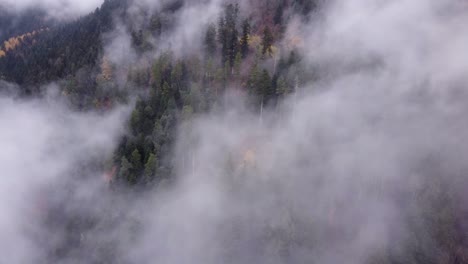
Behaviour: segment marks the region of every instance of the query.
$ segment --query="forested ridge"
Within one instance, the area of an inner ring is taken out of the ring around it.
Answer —
[[[326,175],[329,169],[328,163],[344,162],[350,176],[371,173],[384,174],[392,162],[375,165],[361,160],[366,169],[349,165],[347,158],[330,154],[351,141],[342,131],[355,133],[352,114],[333,116],[338,127],[328,134],[323,134],[320,127],[314,127],[314,140],[318,142],[311,157],[299,143],[295,147],[300,156],[294,164],[295,168],[285,169],[288,152],[274,145],[276,164],[266,168],[256,164],[262,162],[261,148],[270,149],[276,132],[269,131],[283,128],[274,122],[284,122],[285,101],[295,108],[300,106],[301,97],[307,98],[306,84],[321,84],[344,72],[358,72],[363,69],[376,74],[387,65],[378,58],[380,50],[371,46],[369,58],[351,62],[345,60],[334,65],[341,53],[332,54],[333,62],[321,61],[319,55],[315,64],[307,62],[304,50],[313,53],[315,48],[328,51],[325,46],[304,47],[310,38],[327,34],[309,36],[299,24],[321,26],[320,18],[324,17],[323,0],[222,1],[215,20],[203,22],[201,30],[193,30],[192,39],[173,36],[182,28],[192,28],[180,16],[189,16],[191,8],[197,4],[182,0],[161,1],[156,8],[148,8],[137,0],[106,0],[94,11],[69,22],[46,18],[45,12],[30,10],[14,15],[0,10],[0,82],[17,84],[14,93],[20,98],[46,98],[52,84],[66,105],[79,113],[96,112],[103,115],[122,105],[130,105],[131,109],[125,123],[125,130],[111,156],[78,170],[78,174],[95,169],[104,171],[106,188],[131,200],[134,193],[144,195],[161,192],[176,185],[181,170],[194,174],[197,158],[192,150],[178,149],[193,142],[177,143],[178,136],[186,134],[206,140],[197,129],[183,130],[184,126],[209,113],[219,114],[229,112],[230,96],[247,97],[243,105],[261,132],[246,136],[239,149],[229,150],[228,159],[223,164],[230,186],[222,190],[241,200],[264,195],[269,202],[278,199],[278,222],[256,215],[228,217],[216,227],[233,240],[223,241],[222,259],[229,263],[302,263],[304,259],[316,264],[355,258],[351,263],[468,263],[467,216],[457,188],[443,180],[449,161],[441,160],[445,150],[418,159],[412,164],[401,162],[410,168],[408,175],[424,175],[410,192],[389,179],[390,188],[372,178],[372,189],[357,180],[343,183],[353,196],[321,200],[320,194],[327,187]],[[144,222],[135,220],[130,213],[105,211],[105,216],[96,216],[92,210],[81,213],[80,209],[69,214],[67,210],[50,206],[52,212],[43,219],[51,229],[59,215],[64,224],[60,227],[67,235],[47,253],[47,260],[75,264],[69,258],[79,261],[81,253],[93,247],[92,263],[138,263],[121,257],[114,239],[107,237],[103,241],[86,242],[96,227],[103,233],[120,223],[129,232],[128,241],[144,235]],[[353,237],[381,236],[347,229],[341,223],[355,213],[371,224],[401,221],[405,233],[397,238],[385,233],[385,244],[360,255],[339,257],[321,254],[327,247],[348,248]],[[276,198],[284,194],[281,188],[301,188],[301,182],[325,187],[311,190],[311,204],[321,204],[309,210],[319,212],[319,217],[294,211],[305,206],[286,197]],[[369,117],[369,129],[388,129],[392,132],[382,132],[382,139],[389,133],[389,141],[402,137],[405,144],[427,150],[416,144],[406,143],[403,133],[393,127],[400,116],[380,113]],[[401,210],[378,219],[366,218],[358,202],[377,207],[387,195],[392,197],[392,210],[399,206]],[[263,179],[254,179],[266,185],[254,190],[248,187],[250,174],[276,175],[274,165],[284,175],[284,179],[268,182]],[[319,175],[310,182],[301,177],[286,179],[298,168]],[[251,218],[255,236],[251,238],[242,231]],[[293,137],[303,134],[281,135],[281,144],[299,140]],[[229,131],[213,126],[214,141]],[[361,85],[358,73],[356,78],[342,82],[343,86]],[[140,209],[139,199],[135,199],[127,206]],[[249,251],[254,257],[249,259],[235,256]],[[247,243],[255,250],[246,249],[236,241]],[[302,114],[292,111],[290,119]],[[352,200],[352,207],[346,207],[347,200]],[[306,124],[287,124],[296,128]],[[374,144],[364,146],[372,152]],[[326,106],[332,108],[334,101],[330,100]],[[319,110],[315,120],[322,120]],[[319,94],[321,87],[310,92]],[[207,263],[216,260],[206,257]],[[452,172],[457,176],[466,172]],[[344,98],[355,98],[345,93]],[[263,252],[260,258],[255,251]],[[420,91],[421,97],[429,96]],[[323,127],[330,124],[323,120]]]
[[[170,49],[164,51],[150,62],[144,54],[156,48],[158,39],[171,30],[177,13],[184,5],[184,1],[171,1],[155,14],[143,13],[144,21],[137,27],[129,20],[127,26],[131,35],[131,44],[141,58],[123,69],[111,63],[104,53],[102,41],[106,33],[114,29],[113,20],[121,20],[125,23],[125,15],[128,2],[124,0],[108,0],[92,13],[74,21],[44,29],[33,29],[39,33],[20,39],[14,49],[8,49],[8,40],[4,41],[3,49],[5,54],[0,61],[0,71],[3,79],[23,85],[25,94],[33,93],[40,94],[37,84],[45,84],[52,81],[57,81],[63,94],[79,109],[106,109],[114,103],[128,100],[133,90],[144,93],[138,99],[129,123],[130,134],[122,140],[115,157],[115,163],[118,169],[115,178],[134,184],[167,178],[171,173],[169,161],[164,161],[164,154],[170,151],[177,122],[189,118],[192,114],[206,112],[214,106],[229,86],[255,97],[253,104],[256,108],[273,107],[280,98],[292,92],[300,78],[311,78],[306,76],[299,76],[299,55],[293,50],[286,54],[279,55],[274,43],[280,39],[288,18],[284,13],[299,14],[306,20],[315,6],[314,1],[280,1],[273,7],[259,3],[257,14],[261,18],[243,17],[239,14],[239,5],[235,3],[227,4],[216,23],[207,24],[204,35],[197,36],[203,44],[201,56],[192,54],[184,58],[174,55]],[[122,74],[127,75],[123,83],[118,77]],[[150,43],[150,38],[156,38],[156,43]]]

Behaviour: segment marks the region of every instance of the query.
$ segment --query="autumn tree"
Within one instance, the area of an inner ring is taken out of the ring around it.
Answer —
[[[102,62],[100,66],[101,68],[101,73],[102,79],[106,80],[107,81],[111,80],[112,76],[112,67],[110,62],[106,56],[104,56],[102,60]]]

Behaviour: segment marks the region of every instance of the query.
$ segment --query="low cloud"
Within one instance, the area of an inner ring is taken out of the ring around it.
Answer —
[[[53,233],[48,233],[44,236],[42,224],[45,216],[51,213],[49,209],[54,198],[54,194],[62,193],[59,200],[62,204],[69,193],[76,193],[88,197],[92,193],[98,193],[99,186],[105,186],[101,171],[79,171],[80,164],[89,164],[93,162],[105,162],[107,157],[111,157],[118,138],[123,132],[123,126],[126,110],[122,107],[105,114],[89,113],[75,113],[59,103],[43,99],[27,100],[14,99],[10,96],[2,95],[0,99],[0,143],[2,147],[0,154],[0,169],[3,175],[0,190],[2,197],[0,204],[0,244],[4,250],[4,259],[11,263],[41,263],[41,259],[46,259],[48,253],[46,245],[53,240]],[[86,186],[86,188],[79,187],[71,192],[64,192],[63,188],[68,188],[74,184],[78,186]]]
[[[304,69],[318,71],[318,79],[304,83],[276,110],[264,111],[262,116],[243,107],[243,99],[227,97],[225,102],[236,102],[181,127],[176,152],[178,183],[173,189],[161,191],[149,202],[152,214],[144,204],[141,210],[144,230],[133,248],[127,252],[131,262],[194,263],[368,263],[374,258],[397,252],[394,259],[405,253],[397,247],[416,251],[430,259],[441,259],[454,253],[438,244],[433,227],[427,224],[428,214],[425,206],[435,206],[429,198],[420,198],[426,191],[436,196],[449,194],[457,209],[462,212],[467,210],[458,202],[466,199],[460,183],[467,183],[466,167],[468,123],[463,121],[468,113],[464,89],[466,62],[457,58],[468,44],[463,27],[467,22],[457,1],[445,1],[435,4],[424,1],[403,0],[390,2],[357,0],[326,5],[316,19],[305,24],[300,20],[293,22],[286,33],[301,38]],[[416,242],[424,236],[429,244],[424,246]]]
[[[11,11],[16,12],[22,11],[28,9],[33,9],[38,8],[44,10],[50,17],[61,20],[66,20],[71,18],[75,18],[79,16],[85,15],[100,6],[103,2],[103,0],[86,0],[82,1],[64,0],[21,0],[17,1],[11,0],[0,0],[0,7],[4,8]]]
[[[462,187],[467,183],[468,130],[465,86],[468,80],[463,73],[468,63],[460,58],[468,44],[464,26],[468,21],[462,12],[464,5],[454,1],[442,1],[436,4],[420,0],[375,1],[353,0],[328,4],[312,21],[295,20],[287,27],[286,36],[300,38],[304,72],[313,69],[319,78],[302,83],[276,110],[266,110],[260,115],[249,110],[243,98],[227,95],[222,106],[179,127],[174,162],[176,176],[172,185],[156,188],[155,193],[110,194],[89,162],[111,153],[122,130],[125,110],[117,110],[107,114],[73,113],[62,106],[39,101],[20,101],[7,97],[0,100],[1,171],[7,176],[0,186],[0,193],[4,195],[0,202],[0,239],[0,243],[11,263],[33,262],[36,258],[51,259],[43,252],[52,252],[61,263],[87,263],[117,260],[124,263],[342,263],[363,264],[387,250],[400,247],[411,250],[407,243],[422,233],[431,242],[417,253],[437,261],[451,252],[439,246],[431,234],[435,230],[425,221],[424,202],[429,202],[419,196],[435,179],[435,189],[446,185],[459,212],[466,212],[465,204],[455,202],[466,200]],[[46,211],[57,222],[52,225],[30,223],[36,217],[33,193],[44,185],[56,188],[47,197],[46,207],[61,209]],[[200,11],[196,4],[188,6],[181,21],[197,28],[177,29],[175,39],[195,38],[192,34],[205,22],[197,17]],[[80,230],[69,230],[68,222],[78,223]],[[409,229],[408,219],[413,219],[419,229]],[[37,238],[50,240],[41,247],[35,242]],[[117,43],[122,40],[129,46],[129,38],[114,38]],[[129,35],[126,29],[115,34]],[[117,63],[125,59],[113,56]]]

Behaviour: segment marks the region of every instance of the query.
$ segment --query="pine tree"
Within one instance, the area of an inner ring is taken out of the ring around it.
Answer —
[[[288,87],[284,77],[282,76],[281,76],[277,79],[276,84],[276,95],[279,97],[281,97],[290,93],[291,92],[289,88],[288,90]]]
[[[240,52],[238,52],[235,58],[233,70],[235,79],[240,77],[240,73],[242,60],[242,56]]]
[[[234,65],[235,55],[236,57],[237,51],[238,38],[237,23],[238,15],[239,11],[239,7],[237,3],[235,5],[231,4],[228,5],[225,11],[227,32],[228,32],[228,56],[231,67]]]
[[[222,15],[219,19],[218,24],[218,42],[220,43],[221,49],[221,55],[223,65],[227,60],[228,58],[228,45],[227,40],[228,38],[227,33],[225,20],[223,16]]]
[[[285,6],[285,1],[283,0],[278,5],[275,12],[274,18],[273,18],[275,26],[276,25],[281,25],[282,23],[283,13]]]
[[[132,165],[125,156],[123,156],[120,163],[119,178],[125,181],[129,181],[131,178],[133,166]]]
[[[258,95],[262,97],[264,101],[266,101],[270,98],[272,94],[272,90],[271,79],[270,75],[267,70],[264,69],[261,74],[260,78],[259,78],[257,87],[258,91]]]
[[[264,29],[263,33],[262,44],[262,55],[266,55],[268,52],[268,55],[271,55],[273,42],[274,41],[273,36],[269,27],[268,26]]]
[[[137,148],[132,152],[131,157],[131,163],[136,173],[142,169],[142,167],[141,155]]]
[[[182,89],[183,77],[183,64],[179,60],[173,68],[171,74],[172,91],[179,91]]]
[[[145,180],[148,182],[152,178],[156,171],[157,165],[158,167],[158,162],[156,157],[155,154],[151,153],[148,158],[147,162],[145,164],[144,172]]]
[[[249,78],[247,84],[248,87],[247,87],[250,94],[255,94],[257,91],[257,87],[260,74],[260,72],[257,64],[256,62],[250,71],[250,73]]]
[[[150,27],[149,27],[152,32],[157,36],[159,36],[162,32],[162,25],[160,17],[156,14],[155,14],[151,17],[150,22]]]
[[[248,54],[249,50],[249,43],[250,28],[250,24],[248,20],[247,19],[243,21],[242,26],[242,34],[240,42],[240,49],[242,57],[242,58],[246,58]]]
[[[161,104],[162,109],[166,109],[172,96],[171,88],[169,84],[166,82],[164,82],[162,89],[161,101],[160,106]]]
[[[233,66],[238,47],[238,40],[237,21],[239,10],[238,4],[228,4],[225,9],[224,17],[220,17],[218,24],[218,39],[221,45],[222,63],[224,64],[228,61],[231,67]]]
[[[238,52],[238,32],[235,26],[235,24],[230,33],[231,33],[229,47],[228,52],[229,50],[229,61],[232,68],[234,65],[235,58]]]
[[[216,53],[216,27],[214,24],[210,24],[205,35],[204,46],[205,44],[205,50],[207,54],[211,57],[215,55]]]
[[[135,108],[132,113],[131,115],[130,122],[130,126],[131,128],[133,133],[136,134],[140,131],[142,118],[143,118],[141,113],[139,109],[137,108]]]

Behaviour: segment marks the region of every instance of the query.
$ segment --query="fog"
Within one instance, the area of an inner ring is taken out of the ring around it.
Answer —
[[[37,259],[51,262],[50,254],[71,241],[72,253],[62,256],[60,263],[96,263],[100,257],[107,256],[116,263],[346,263],[357,264],[368,263],[390,249],[402,255],[411,235],[408,219],[414,220],[424,235],[432,231],[416,208],[423,203],[418,195],[433,184],[446,187],[453,196],[457,209],[465,214],[463,187],[467,183],[468,129],[468,110],[466,89],[468,61],[463,59],[468,42],[466,4],[458,1],[397,0],[393,1],[353,0],[349,1],[329,1],[308,23],[299,18],[292,19],[286,30],[286,40],[297,37],[305,76],[319,76],[294,87],[294,93],[274,110],[265,110],[261,115],[247,108],[247,99],[236,93],[226,93],[223,106],[179,126],[174,161],[177,180],[170,186],[161,185],[149,194],[127,193],[121,195],[110,193],[100,171],[94,171],[95,162],[110,157],[129,116],[123,107],[108,113],[76,113],[50,98],[26,101],[5,96],[0,99],[0,171],[5,175],[0,187],[0,245],[6,252],[10,263],[37,263]],[[188,51],[185,42],[203,29],[220,7],[218,1],[205,1],[184,7],[180,24],[169,38],[181,55]],[[37,194],[59,208],[57,214],[67,220],[77,215],[87,215],[95,221],[77,237],[69,237],[59,217],[53,225],[30,219],[42,219]],[[434,242],[420,250],[440,263],[447,253]],[[118,43],[127,32],[119,27],[114,38]],[[108,44],[106,52],[111,56],[115,44]],[[208,13],[206,20],[199,20],[202,9]],[[288,53],[286,42],[277,44]]]
[[[0,204],[0,244],[3,249],[3,259],[11,263],[40,263],[40,259],[49,252],[43,247],[54,240],[53,233],[43,234],[42,224],[55,195],[60,194],[59,203],[65,202],[67,196],[73,193],[77,196],[89,196],[103,187],[105,182],[100,171],[91,172],[79,169],[79,165],[106,162],[105,157],[111,156],[118,137],[123,133],[122,124],[128,110],[121,108],[107,114],[74,113],[63,104],[51,98],[30,100],[15,99],[14,96],[2,94],[0,101],[0,139],[2,147],[0,154],[0,167],[3,175],[0,190],[2,197]],[[71,191],[64,191],[64,185],[68,188],[73,184],[79,187]]]
[[[62,20],[67,20],[79,17],[93,11],[103,3],[103,0],[82,0],[78,1],[68,0],[21,0],[17,1],[11,0],[0,0],[0,7],[13,12],[18,12],[23,11],[27,9],[32,9],[37,8],[42,9],[52,18]]]

